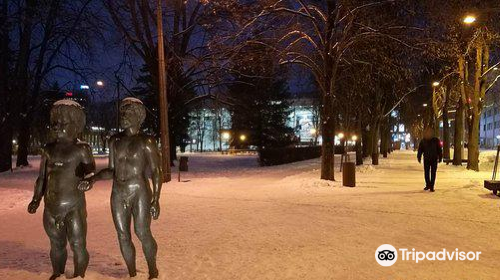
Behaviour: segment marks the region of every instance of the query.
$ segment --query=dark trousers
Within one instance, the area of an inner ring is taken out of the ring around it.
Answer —
[[[437,160],[428,161],[424,160],[424,174],[426,183],[426,187],[429,187],[430,189],[434,189],[434,187],[436,176],[437,167],[438,163]]]

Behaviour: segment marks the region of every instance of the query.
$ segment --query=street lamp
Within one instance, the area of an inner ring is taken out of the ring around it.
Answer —
[[[96,83],[96,85],[100,87],[104,86],[104,82],[102,80],[98,80]]]
[[[355,135],[352,136],[352,141],[355,141],[353,142],[357,141],[358,137]]]
[[[317,131],[315,128],[311,128],[310,130],[310,134],[312,135],[316,135]]]
[[[423,107],[427,107],[428,105],[429,104],[425,103],[424,102]]]
[[[228,140],[230,137],[230,133],[228,132],[224,132],[222,133],[222,137],[224,140]]]
[[[437,81],[434,81],[432,84],[433,87],[436,87],[440,85],[441,84]]]
[[[246,139],[246,135],[242,134],[242,136],[241,134],[239,138],[241,141],[245,141]]]
[[[473,15],[468,15],[463,18],[463,23],[470,25],[471,24],[475,22],[476,21],[476,17]]]
[[[337,135],[339,139],[343,139],[344,138],[344,134],[342,132]]]

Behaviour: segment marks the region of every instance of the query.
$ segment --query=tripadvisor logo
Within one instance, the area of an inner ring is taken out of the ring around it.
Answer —
[[[378,263],[382,266],[391,266],[397,261],[398,257],[397,250],[392,245],[388,244],[384,244],[380,246],[379,246],[375,252],[375,258]]]
[[[457,249],[450,251],[443,249],[439,251],[431,251],[427,252],[417,251],[413,248],[412,250],[400,248],[399,251],[402,261],[412,261],[416,263],[426,260],[429,261],[475,261],[479,259],[481,252],[477,251],[476,252],[472,251],[467,252],[461,251]],[[391,266],[397,261],[398,257],[398,250],[390,244],[384,244],[379,246],[375,252],[375,258],[377,262],[382,266]]]

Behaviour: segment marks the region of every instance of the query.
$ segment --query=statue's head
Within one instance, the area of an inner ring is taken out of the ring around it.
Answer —
[[[51,131],[53,135],[56,139],[75,139],[83,132],[86,121],[86,117],[81,105],[74,101],[68,100],[61,100],[54,103],[51,109],[50,113],[50,117]]]
[[[140,99],[134,98],[129,97],[122,100],[120,106],[120,124],[123,129],[134,127],[139,128],[144,121],[146,116],[146,112],[145,107]]]

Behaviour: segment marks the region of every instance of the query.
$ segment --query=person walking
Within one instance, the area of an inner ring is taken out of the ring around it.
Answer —
[[[426,185],[425,190],[429,190],[434,193],[434,187],[436,178],[436,174],[438,162],[442,162],[442,151],[441,144],[439,138],[433,136],[433,130],[430,126],[424,130],[424,139],[422,139],[419,145],[417,156],[419,164],[420,162],[421,164],[422,154],[424,158],[424,174]]]

